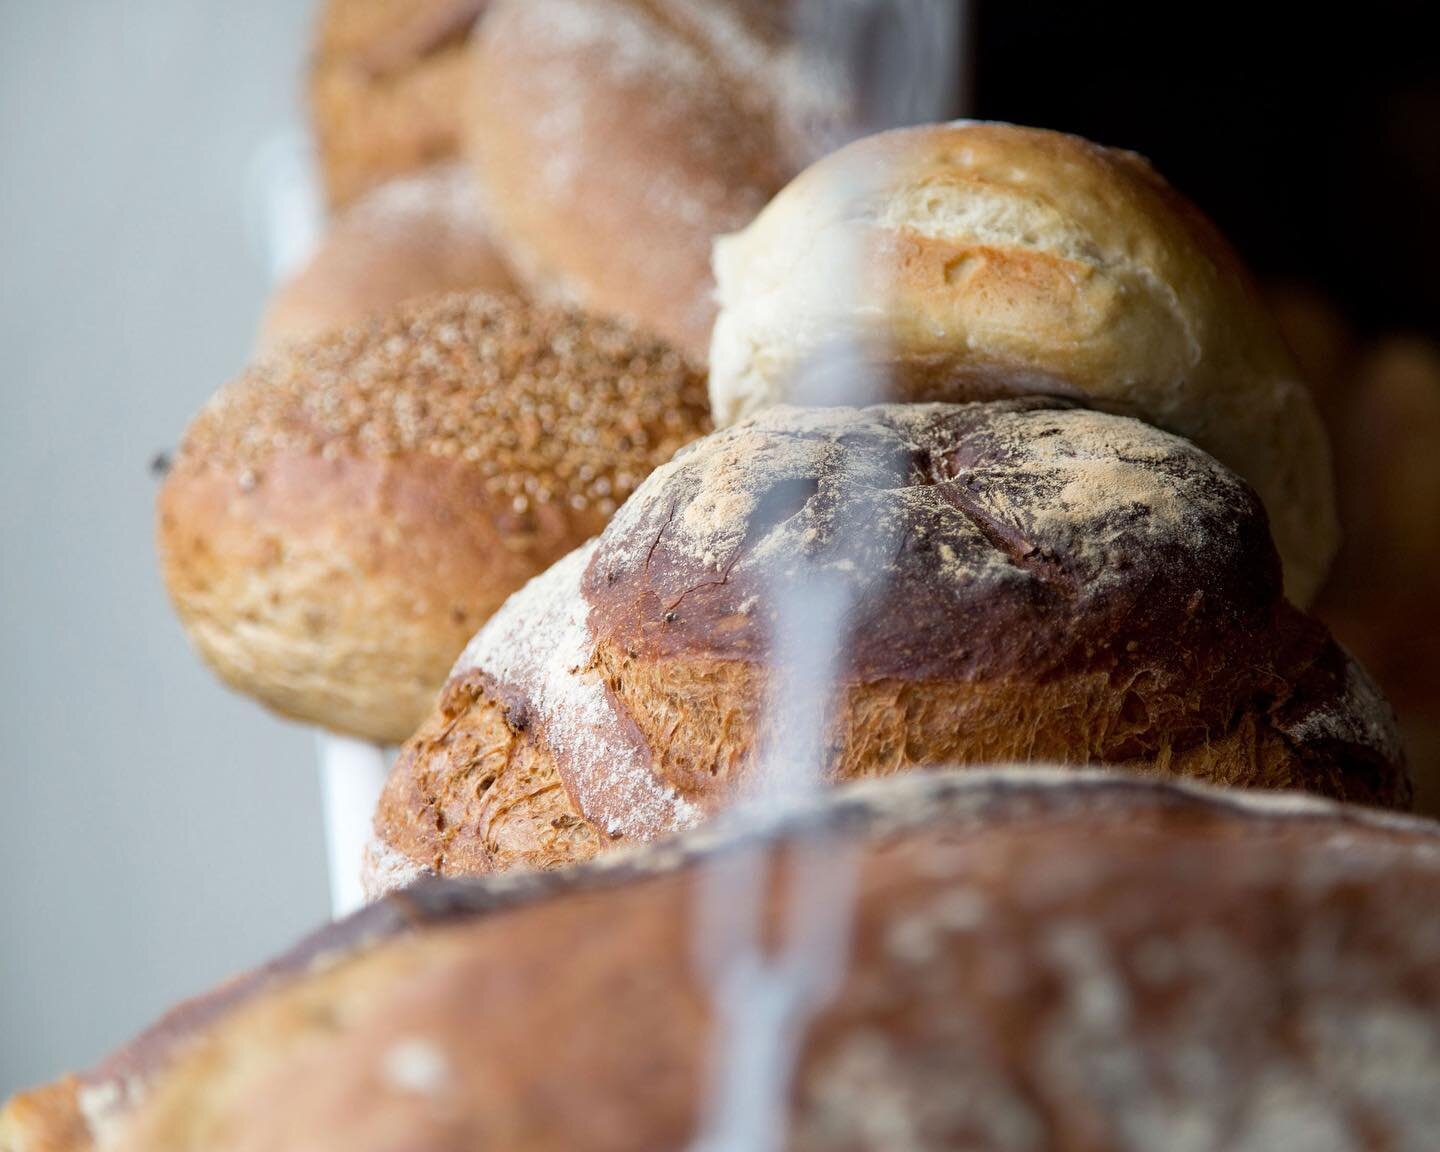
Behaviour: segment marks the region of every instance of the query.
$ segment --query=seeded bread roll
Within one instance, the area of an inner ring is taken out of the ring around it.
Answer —
[[[847,92],[792,38],[793,3],[750,0],[494,0],[475,36],[475,70],[466,121],[467,152],[476,160],[510,258],[533,292],[559,294],[590,309],[620,315],[659,333],[703,361],[715,312],[709,262],[712,237],[745,225],[789,179],[836,141],[850,115]]]
[[[733,1053],[714,1013],[711,975],[728,971],[727,937],[700,936],[697,922],[719,868],[736,877],[747,859],[766,869],[760,939],[786,940],[784,894],[797,884],[806,908],[854,905],[838,949],[814,948],[798,979],[831,990],[799,1028],[794,1088],[783,1095],[782,1147],[795,1150],[916,1148],[1044,1152],[1127,1152],[1138,1149],[1424,1149],[1440,1122],[1440,944],[1432,916],[1440,895],[1440,832],[1435,824],[1292,797],[1245,796],[1094,773],[986,770],[868,783],[764,829],[694,835],[599,867],[419,886],[328,929],[224,998],[208,1019],[193,1014],[82,1078],[82,1098],[115,1104],[95,1117],[121,1152],[529,1149],[678,1149],[698,1146],[720,1067]]]
[[[222,678],[283,714],[371,740],[398,743],[419,725],[464,643],[514,589],[602,528],[618,503],[657,465],[707,428],[703,379],[677,352],[618,324],[508,298],[470,295],[407,304],[383,320],[283,350],[222,390],[191,425],[158,499],[158,542],[167,588],[192,641]]]
[[[498,251],[473,177],[467,167],[452,164],[391,181],[359,199],[330,222],[314,256],[276,292],[265,313],[258,342],[260,352],[273,351],[288,342],[320,336],[372,317],[404,301],[445,292],[473,290],[502,293],[516,292],[515,282]]]
[[[487,0],[327,0],[319,18],[311,68],[310,89],[311,112],[327,197],[332,208],[338,208],[394,177],[456,156],[468,69],[467,41],[472,28],[487,6]]]
[[[374,892],[430,871],[451,876],[585,859],[618,841],[649,840],[696,822],[742,795],[758,754],[777,736],[762,724],[778,604],[826,579],[853,593],[825,775],[835,781],[937,766],[1005,760],[1106,764],[1248,787],[1299,788],[1374,805],[1405,805],[1410,794],[1391,714],[1373,684],[1318,624],[1285,601],[1263,510],[1244,482],[1192,445],[1136,421],[1035,399],[972,404],[771,410],[697,443],[647,479],[600,537],[519,591],[468,646],[430,718],[403,750],[380,801],[366,881]]]
[[[798,369],[840,343],[877,362],[892,380],[896,399],[967,400],[1034,392],[1076,397],[1096,407],[1139,418],[1192,440],[1249,481],[1266,506],[1292,598],[1306,606],[1318,590],[1339,541],[1328,445],[1315,405],[1255,287],[1223,237],[1140,157],[1057,133],[1006,125],[963,122],[876,134],[827,157],[789,185],[744,232],[718,241],[714,258],[721,309],[712,344],[710,387],[716,421],[723,425],[775,402],[826,402],[826,388],[805,387]]]

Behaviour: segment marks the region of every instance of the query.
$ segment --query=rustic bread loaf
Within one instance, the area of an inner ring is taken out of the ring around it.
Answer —
[[[820,806],[736,834],[708,831],[593,867],[419,886],[328,929],[236,991],[211,1015],[148,1037],[148,1052],[83,1078],[82,1098],[123,1101],[102,1125],[122,1152],[392,1150],[693,1148],[718,1067],[733,1054],[714,1012],[715,978],[734,958],[696,929],[716,879],[749,860],[762,870],[761,937],[774,943],[800,932],[785,912],[788,891],[854,901],[840,951],[819,956],[833,991],[801,1025],[783,1146],[794,1149],[933,1149],[1125,1152],[1137,1149],[1424,1148],[1440,1120],[1440,942],[1432,914],[1440,895],[1440,832],[1436,825],[1313,800],[1213,791],[1092,772],[985,770],[885,780],[831,794]],[[22,1139],[4,1152],[38,1152]]]
[[[772,638],[782,597],[822,579],[842,582],[855,602],[846,635],[813,637],[842,647],[838,708],[827,736],[826,778],[840,780],[936,766],[1015,760],[1111,765],[1249,787],[1299,788],[1376,805],[1405,805],[1410,791],[1388,705],[1322,626],[1287,603],[1262,507],[1243,481],[1191,444],[1134,420],[1034,399],[967,404],[771,410],[692,445],[641,485],[595,543],[575,552],[513,597],[467,648],[430,718],[403,750],[377,811],[368,883],[381,890],[428,871],[451,875],[573,862],[618,841],[647,840],[696,822],[742,795],[773,732],[765,727]]]

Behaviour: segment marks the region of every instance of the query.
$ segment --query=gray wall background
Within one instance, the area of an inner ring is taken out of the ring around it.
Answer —
[[[0,728],[0,1095],[94,1060],[175,1001],[274,952],[326,916],[327,894],[312,735],[221,689],[193,657],[168,609],[152,556],[152,455],[174,443],[194,409],[242,364],[264,295],[266,274],[245,233],[245,178],[256,148],[300,114],[300,76],[313,6],[304,0],[0,0]]]

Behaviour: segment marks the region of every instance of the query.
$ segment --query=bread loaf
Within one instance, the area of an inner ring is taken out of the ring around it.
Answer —
[[[938,766],[1011,760],[1113,765],[1246,787],[1299,788],[1370,804],[1405,805],[1410,791],[1388,705],[1322,626],[1286,602],[1262,507],[1244,482],[1191,444],[1133,420],[1036,400],[822,409],[775,408],[696,443],[644,482],[595,543],[575,552],[513,597],[467,648],[429,719],[404,749],[379,804],[368,883],[383,890],[427,871],[458,875],[575,862],[618,842],[648,840],[692,824],[743,796],[758,758],[777,734],[765,724],[776,614],[785,588],[801,593],[821,576],[844,583],[855,605],[846,636],[812,638],[841,645],[837,710],[826,738],[825,778],[836,781]]]
[[[274,352],[289,342],[317,337],[375,317],[393,307],[416,298],[454,291],[516,292],[516,284],[499,253],[474,180],[468,168],[451,164],[390,181],[360,198],[330,221],[315,253],[299,271],[282,284],[268,304],[258,340],[259,353]]]
[[[399,743],[421,722],[464,643],[513,590],[602,528],[617,505],[657,465],[707,428],[703,377],[671,348],[617,324],[509,298],[458,295],[408,304],[381,319],[286,348],[222,390],[191,424],[158,499],[158,544],[168,591],[195,646],[223,679],[285,715],[370,740]]]
[[[562,296],[593,310],[619,315],[657,332],[703,361],[714,315],[709,258],[712,237],[745,225],[796,172],[835,141],[850,117],[849,95],[837,77],[792,37],[793,3],[752,0],[494,0],[476,36],[474,77],[466,117],[466,147],[488,192],[508,255],[534,294]]]
[[[778,942],[801,931],[783,915],[788,888],[853,875],[853,926],[843,934],[833,994],[800,1022],[793,1089],[786,1094],[783,1147],[794,1149],[934,1149],[1117,1152],[1136,1149],[1424,1148],[1440,1120],[1440,946],[1431,915],[1440,894],[1440,834],[1434,825],[1301,798],[1218,792],[1090,772],[985,770],[883,781],[834,793],[819,807],[736,833],[706,832],[596,867],[420,886],[320,933],[197,1028],[172,1029],[143,1072],[129,1063],[140,1107],[110,1115],[114,1148],[129,1152],[525,1149],[693,1148],[722,1062],[734,1055],[716,1016],[714,976],[735,961],[697,931],[704,900],[715,898],[701,871],[756,860],[767,880],[760,906],[764,940]],[[104,1080],[90,1075],[83,1091],[103,1094]]]

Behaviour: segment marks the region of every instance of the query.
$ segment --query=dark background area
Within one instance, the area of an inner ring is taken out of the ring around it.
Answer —
[[[1405,328],[1440,337],[1440,35],[1435,4],[1195,6],[1164,4],[1109,8],[1089,4],[979,2],[973,28],[975,69],[971,105],[974,116],[1062,129],[1145,154],[1166,177],[1213,218],[1264,280],[1304,280],[1318,286],[1364,332]]]

